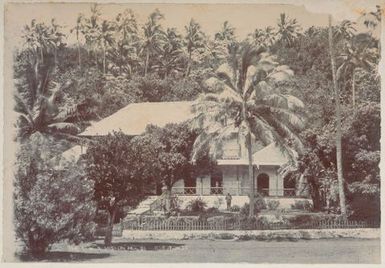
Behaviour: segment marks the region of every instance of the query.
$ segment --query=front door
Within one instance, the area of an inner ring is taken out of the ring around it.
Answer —
[[[212,172],[211,177],[211,189],[210,193],[213,194],[223,194],[223,190],[222,186],[223,182],[223,175],[221,170],[220,169],[216,169]]]
[[[257,176],[257,191],[264,196],[268,196],[269,194],[269,177],[266,173],[262,173]]]

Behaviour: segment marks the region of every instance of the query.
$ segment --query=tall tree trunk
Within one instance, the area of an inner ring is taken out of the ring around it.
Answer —
[[[252,139],[250,131],[249,131],[247,135],[247,139],[248,159],[248,172],[250,183],[250,188],[249,207],[249,217],[254,217],[255,208],[254,193],[255,185],[253,168],[252,143]]]
[[[104,242],[105,246],[110,246],[112,243],[112,235],[113,227],[117,210],[117,207],[115,206],[111,209],[113,210],[109,212],[108,223],[105,235]]]
[[[188,77],[190,73],[191,67],[192,56],[192,52],[190,50],[189,55],[188,64],[186,70],[185,77]]]
[[[354,111],[355,109],[355,102],[356,104],[355,98],[356,100],[355,93],[355,70],[353,67],[352,80],[352,101]]]
[[[146,51],[145,69],[144,72],[144,76],[147,76],[148,69],[149,59],[149,53],[150,55],[148,48]]]
[[[106,72],[106,51],[105,44],[103,44],[103,73],[105,76]]]
[[[249,196],[249,217],[253,217],[254,216],[255,198],[254,191],[255,187],[253,169],[252,148],[252,139],[249,125],[248,127],[248,132],[246,136],[246,143],[248,154],[248,169],[249,185],[250,189]],[[246,111],[246,104],[245,101],[242,105],[242,115],[244,121],[247,122]]]
[[[80,43],[78,39],[78,47],[77,45],[78,51],[78,64],[80,70],[81,68],[81,53],[80,55],[81,52],[80,47]]]
[[[336,148],[337,166],[337,170],[339,193],[339,199],[341,212],[341,216],[346,219],[346,204],[344,188],[344,182],[342,166],[342,146],[341,141],[342,137],[341,130],[341,118],[340,97],[339,90],[336,78],[336,70],[335,57],[333,47],[333,37],[331,19],[331,15],[329,15],[329,46],[331,62],[334,91],[336,108]]]
[[[55,45],[54,52],[54,66],[56,69],[57,65],[57,49]]]
[[[41,46],[40,51],[41,63],[44,63],[43,48]]]

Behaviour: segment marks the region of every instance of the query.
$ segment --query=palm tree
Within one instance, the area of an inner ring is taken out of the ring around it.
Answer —
[[[59,29],[63,27],[58,24],[57,24],[55,19],[52,19],[49,33],[50,35],[50,46],[53,50],[54,56],[54,65],[56,69],[57,63],[57,53],[59,48],[64,45],[63,40],[65,38],[65,34],[60,31],[61,30]]]
[[[75,31],[77,43],[78,57],[78,65],[81,70],[81,51],[80,38],[79,40],[80,34],[84,28],[84,16],[81,12],[77,17],[76,26],[72,29],[69,31],[72,33]]]
[[[192,55],[195,50],[204,46],[204,34],[201,30],[201,26],[193,19],[191,19],[189,25],[185,26],[186,34],[185,38],[186,42],[186,46],[188,55],[188,62],[185,74],[186,77],[189,76],[191,70],[192,60]]]
[[[126,9],[123,13],[119,13],[116,18],[114,23],[116,32],[115,34],[116,46],[112,46],[111,55],[113,63],[119,70],[120,76],[124,72],[131,76],[133,66],[138,64],[139,60],[138,56],[139,46],[138,27],[136,17],[131,9]]]
[[[155,64],[154,67],[164,78],[167,78],[171,71],[182,71],[182,68],[180,62],[182,51],[183,42],[182,37],[175,28],[168,28],[164,35],[164,39],[160,48],[160,52]]]
[[[266,53],[264,48],[256,48],[248,44],[244,44],[233,50],[226,63],[221,65],[216,72],[216,75],[205,82],[216,92],[202,95],[194,108],[196,115],[195,121],[202,131],[194,145],[193,160],[203,150],[209,147],[211,156],[217,157],[223,141],[230,138],[234,132],[238,132],[238,137],[244,140],[240,143],[246,147],[249,166],[250,194],[250,216],[254,216],[254,193],[255,185],[253,173],[252,145],[258,139],[265,145],[276,142],[288,156],[294,161],[296,155],[288,145],[289,143],[298,150],[302,148],[302,143],[296,133],[303,125],[303,119],[294,110],[303,106],[302,102],[293,96],[283,94],[272,86],[272,82],[284,80],[294,74],[286,65],[279,66],[274,57]],[[242,151],[243,156],[247,154]]]
[[[337,171],[339,194],[339,199],[341,212],[341,216],[345,219],[347,215],[346,212],[346,204],[344,186],[344,180],[342,166],[342,146],[341,141],[342,137],[341,128],[341,119],[340,96],[339,89],[337,81],[336,67],[334,51],[333,46],[333,32],[331,20],[332,19],[330,14],[328,20],[329,21],[328,34],[329,47],[331,62],[333,82],[334,91],[336,108],[336,149],[337,167]]]
[[[23,36],[22,36],[25,41],[25,45],[28,50],[32,51],[36,56],[36,61],[42,63],[44,62],[44,54],[47,54],[51,49],[54,42],[54,37],[51,35],[50,30],[44,23],[37,23],[35,19],[33,19],[30,25],[25,25],[23,31]]]
[[[106,20],[104,20],[101,25],[100,32],[100,37],[98,38],[100,43],[102,47],[103,55],[103,74],[106,74],[106,59],[107,49],[110,45],[110,48],[114,43],[115,42],[114,37],[114,32],[115,28],[113,24],[110,22]]]
[[[84,27],[82,27],[82,34],[84,35],[86,42],[87,48],[87,52],[90,53],[90,50],[94,55],[96,65],[98,62],[96,51],[97,45],[99,44],[100,36],[101,36],[100,29],[99,21],[100,21],[101,12],[97,4],[93,4],[91,7],[91,15],[90,17],[85,19]]]
[[[296,19],[289,19],[284,12],[283,14],[280,14],[280,18],[278,21],[278,30],[277,28],[278,41],[284,45],[288,47],[291,47],[294,43],[295,39],[300,35],[300,29],[301,29]]]
[[[333,27],[334,30],[333,37],[336,40],[351,40],[351,38],[355,35],[353,34],[357,31],[355,27],[355,23],[348,20],[344,20],[337,26]]]
[[[274,28],[270,26],[269,26],[264,29],[255,29],[254,33],[252,34],[251,35],[252,42],[257,46],[261,46],[267,48],[268,48],[273,45],[275,41],[276,35]]]
[[[145,57],[144,76],[146,76],[148,72],[149,63],[150,59],[150,55],[157,51],[159,47],[159,42],[162,38],[163,32],[160,24],[159,23],[160,20],[164,18],[163,13],[162,15],[158,9],[157,9],[152,13],[151,13],[146,24],[143,26],[144,34],[144,42],[142,48],[143,51],[145,51]]]
[[[235,42],[235,28],[230,25],[228,21],[225,21],[222,26],[221,30],[215,34],[215,40],[225,41],[230,42]]]
[[[363,22],[366,27],[369,28],[375,29],[381,22],[381,15],[383,12],[380,5],[376,5],[376,11],[372,12],[364,12],[362,15],[361,19],[363,19]]]
[[[352,101],[353,109],[355,109],[356,100],[355,83],[355,75],[357,69],[361,69],[369,72],[375,68],[376,56],[378,54],[375,48],[370,48],[366,45],[359,47],[352,44],[346,44],[344,51],[345,52],[338,57],[337,56],[337,60],[340,60],[341,63],[336,72],[336,77],[338,81],[341,77],[345,77],[347,73],[351,73],[352,77]]]
[[[231,26],[228,22],[229,21],[225,21],[222,26],[221,30],[215,34],[215,36],[213,46],[211,49],[211,52],[216,59],[218,63],[222,64],[224,59],[225,61],[228,54],[229,54],[232,48],[236,43],[235,30],[235,28]]]
[[[16,104],[15,109],[19,116],[18,119],[17,124],[19,132],[18,135],[21,138],[27,137],[33,133],[37,132],[75,138],[73,135],[79,133],[79,128],[73,123],[68,121],[68,119],[73,117],[73,110],[69,107],[59,107],[59,102],[60,96],[64,87],[68,86],[68,82],[61,84],[49,80],[50,72],[51,72],[50,68],[45,68],[39,72],[40,79],[37,81],[32,81],[28,79],[21,81],[17,81],[18,91],[15,95]]]

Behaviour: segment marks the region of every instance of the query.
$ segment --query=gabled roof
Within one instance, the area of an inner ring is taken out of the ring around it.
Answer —
[[[177,102],[156,102],[136,103],[130,104],[111,115],[93,124],[83,132],[78,135],[83,136],[102,136],[120,130],[127,135],[141,135],[145,130],[146,126],[150,124],[162,127],[169,123],[180,123],[193,118],[192,107],[193,102],[183,101]]]
[[[279,148],[273,143],[272,143],[253,154],[253,165],[259,166],[260,165],[265,165],[280,166],[286,164],[289,160]],[[239,159],[218,159],[217,162],[218,165],[248,165],[248,159],[246,158],[241,158]]]

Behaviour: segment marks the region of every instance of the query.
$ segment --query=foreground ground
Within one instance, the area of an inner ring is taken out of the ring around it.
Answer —
[[[53,248],[50,257],[46,257],[46,261],[70,261],[95,262],[144,262],[148,263],[187,262],[218,262],[222,263],[233,262],[266,263],[380,263],[380,239],[322,239],[317,240],[281,241],[260,241],[204,240],[152,241],[141,241],[115,240],[120,249],[107,249],[99,248],[94,244],[84,247],[78,248],[57,246]]]

